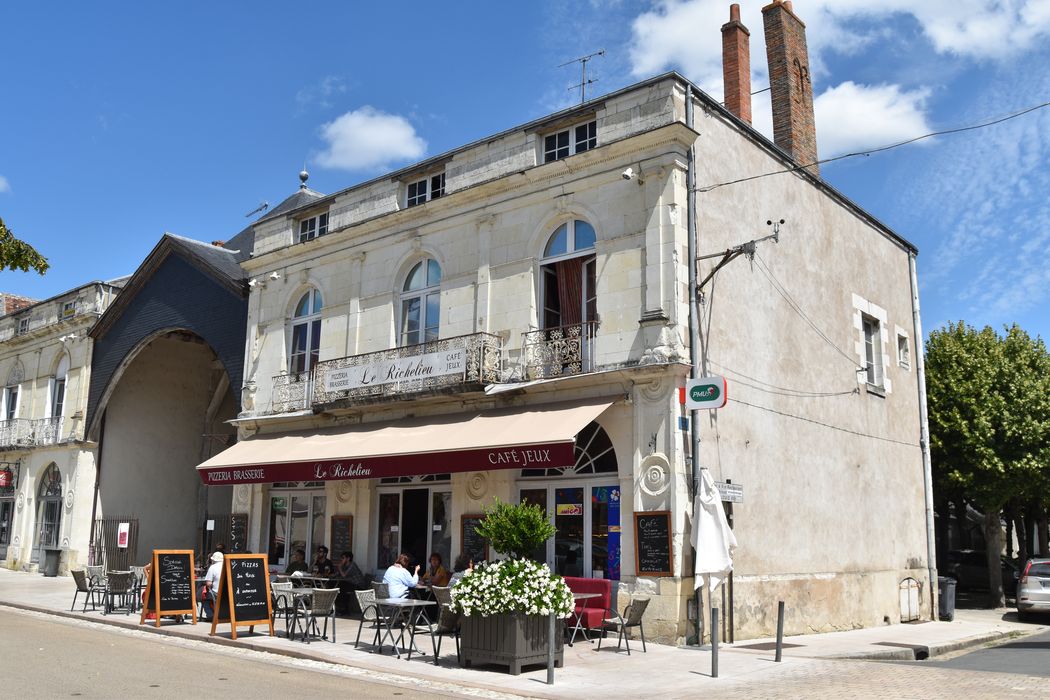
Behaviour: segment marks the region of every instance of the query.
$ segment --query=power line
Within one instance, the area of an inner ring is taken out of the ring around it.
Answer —
[[[755,405],[739,399],[734,399],[733,402],[782,416],[821,426],[830,429],[862,437],[891,443],[911,447],[919,447],[918,443],[907,442],[885,437],[869,434],[826,423],[802,416],[797,415],[784,412],[764,406]]]
[[[807,398],[830,397],[854,394],[858,392],[857,387],[850,390],[831,392],[822,392],[794,389],[780,386],[767,382],[734,369],[708,358],[707,362],[714,365],[731,374],[751,381],[764,386],[753,386],[734,378],[734,383],[739,383],[761,391],[768,391],[768,393]]]
[[[858,371],[865,369],[857,364],[857,360],[844,351],[825,333],[816,325],[802,309],[800,304],[796,301],[779,281],[765,263],[761,256],[756,252],[755,256],[758,262],[758,269],[766,278],[777,293],[788,303],[789,307],[807,323],[816,333],[822,339],[848,361]]]
[[[937,136],[959,133],[993,126],[1043,108],[1050,106],[1050,102],[1046,102],[1023,109],[1020,111],[977,124],[931,132],[899,142],[869,149],[850,153],[784,169],[723,182],[703,187],[693,188],[697,192],[708,192],[725,186],[742,183],[775,175],[795,172],[819,165],[859,156],[866,156],[904,146],[918,141]]]

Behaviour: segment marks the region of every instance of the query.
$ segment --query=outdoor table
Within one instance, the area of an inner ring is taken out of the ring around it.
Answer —
[[[380,639],[378,653],[382,653],[385,640],[389,638],[397,656],[400,660],[400,651],[397,644],[403,641],[404,629],[402,629],[397,641],[394,640],[393,627],[398,622],[403,621],[408,625],[410,632],[410,644],[408,650],[409,660],[413,650],[422,653],[414,645],[415,627],[420,615],[426,607],[437,604],[433,601],[427,601],[408,598],[384,598],[376,600],[376,604],[381,610],[386,608],[386,612],[382,615],[384,619],[384,630]],[[431,631],[431,638],[433,643],[433,632]]]
[[[572,646],[578,632],[582,632],[585,639],[590,642],[586,629],[581,626],[582,618],[578,615],[574,615],[576,618],[575,624],[572,628],[568,646]],[[574,601],[592,599],[601,597],[601,593],[581,593],[573,592],[573,597]]]

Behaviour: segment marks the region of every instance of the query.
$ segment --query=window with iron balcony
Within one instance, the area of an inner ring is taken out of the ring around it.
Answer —
[[[596,121],[592,120],[581,124],[549,134],[544,137],[544,163],[566,158],[572,155],[590,150],[596,147]]]

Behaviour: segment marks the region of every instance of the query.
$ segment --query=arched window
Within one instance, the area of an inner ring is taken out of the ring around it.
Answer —
[[[302,296],[296,306],[293,317],[289,371],[294,374],[308,372],[312,369],[319,359],[319,352],[321,329],[321,313],[323,306],[322,298],[319,291],[311,289]]]
[[[406,278],[401,295],[401,322],[400,345],[405,346],[431,341],[438,339],[440,319],[440,296],[441,268],[435,260],[429,258],[414,265]]]
[[[537,505],[546,511],[558,533],[532,556],[539,561],[546,561],[559,575],[620,579],[620,489],[617,462],[611,439],[602,427],[593,421],[576,435],[575,464],[568,468],[522,470],[519,491],[520,501]]]
[[[53,462],[46,469],[41,478],[38,490],[38,500],[36,542],[38,556],[46,548],[54,548],[59,546],[60,542],[59,537],[61,521],[62,501],[62,480],[59,468]]]
[[[594,228],[587,222],[580,220],[574,220],[561,224],[550,236],[544,250],[542,270],[542,323],[544,330],[590,323],[596,320],[596,267],[594,251],[596,236]]]

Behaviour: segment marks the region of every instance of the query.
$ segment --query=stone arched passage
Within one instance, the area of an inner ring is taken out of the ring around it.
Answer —
[[[224,422],[236,416],[238,409],[227,372],[210,346],[193,332],[171,329],[146,340],[130,354],[115,376],[99,408],[101,417],[98,497],[96,518],[128,517],[139,520],[136,559],[144,562],[154,548],[196,548],[199,528],[203,527],[206,519],[230,513],[231,487],[204,487],[196,475],[195,466],[234,442],[235,430]]]

